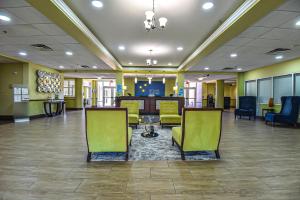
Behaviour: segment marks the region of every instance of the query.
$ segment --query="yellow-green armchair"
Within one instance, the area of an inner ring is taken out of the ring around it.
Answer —
[[[125,160],[128,160],[128,150],[131,143],[132,129],[128,125],[128,116],[126,108],[86,108],[85,112],[86,124],[86,137],[88,150],[87,161],[89,162],[91,159],[91,154],[95,152],[122,152],[126,153]]]
[[[182,160],[185,160],[185,156],[184,152],[207,151],[215,151],[216,158],[220,159],[219,148],[219,144],[221,135],[222,123],[222,109],[212,109],[190,108],[183,108],[183,121],[181,127],[172,127],[172,145],[177,144],[181,152],[181,156]]]
[[[178,113],[178,102],[176,101],[160,101],[160,122],[163,129],[164,124],[165,125],[180,125],[181,123],[181,117]]]
[[[139,123],[139,103],[138,101],[128,100],[122,100],[121,103],[120,107],[122,108],[126,108],[128,109],[128,113],[129,125],[138,127],[137,126]]]

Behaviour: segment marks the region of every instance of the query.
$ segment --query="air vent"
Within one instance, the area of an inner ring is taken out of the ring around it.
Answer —
[[[52,51],[54,50],[50,47],[44,44],[32,44],[31,46],[39,50],[40,51]]]
[[[268,55],[274,55],[289,51],[291,51],[291,49],[287,48],[277,48],[275,49],[274,49],[266,53]]]
[[[237,68],[231,67],[226,67],[221,70],[235,70]]]
[[[81,65],[82,68],[89,68],[89,66],[85,65]]]

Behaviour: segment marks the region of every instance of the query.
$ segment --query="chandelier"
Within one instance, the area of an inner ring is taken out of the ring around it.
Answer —
[[[153,29],[157,28],[156,19],[155,20],[155,15],[154,0],[153,1],[153,6],[152,10],[147,11],[145,12],[146,18],[146,20],[144,22],[145,28],[148,32],[152,29]],[[168,18],[162,17],[158,19],[159,23],[159,27],[162,29],[166,27],[166,24],[168,20],[166,19]]]
[[[146,59],[146,63],[148,67],[149,66],[155,65],[159,62],[156,60],[154,60],[150,57],[152,57],[152,51],[154,50],[150,49],[149,51],[149,55],[150,55],[148,59]]]

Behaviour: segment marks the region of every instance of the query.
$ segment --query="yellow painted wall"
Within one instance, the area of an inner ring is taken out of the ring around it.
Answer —
[[[66,109],[82,109],[83,107],[83,79],[77,78],[67,78],[64,80],[71,80],[69,79],[75,80],[75,97],[65,97],[64,100],[65,98]]]
[[[174,78],[166,78],[165,83],[165,96],[170,96],[170,94],[174,94],[174,92],[173,88],[176,84],[176,79]]]
[[[236,96],[237,92],[236,94],[237,86],[235,84],[233,85],[230,83],[225,83],[224,86],[224,97],[230,97],[231,101],[230,100],[230,105],[231,107],[235,107],[236,105]]]
[[[13,98],[12,85],[15,84],[23,84],[23,64],[21,63],[16,63],[14,64],[0,64],[0,116],[11,116],[13,113]]]
[[[132,96],[135,96],[135,85],[134,78],[124,78],[124,85],[127,86],[127,90],[126,90],[124,95],[127,96],[128,96],[128,93],[131,93]]]

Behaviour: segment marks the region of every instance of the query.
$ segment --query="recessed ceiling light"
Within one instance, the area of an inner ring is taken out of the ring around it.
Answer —
[[[153,60],[153,64],[155,65],[159,62],[157,60]]]
[[[72,56],[73,54],[74,53],[70,51],[66,51],[65,54],[69,56]]]
[[[172,66],[172,63],[168,63],[169,66]]]
[[[229,57],[234,58],[238,56],[237,53],[233,53],[229,55],[231,56]]]
[[[125,46],[122,45],[117,48],[122,51],[126,49]]]
[[[209,67],[205,67],[204,70],[209,70]]]
[[[22,51],[23,52],[19,52],[19,55],[23,56],[27,56],[27,53]]]
[[[211,2],[207,2],[203,4],[202,7],[204,10],[208,10],[214,7],[214,4]]]
[[[127,64],[131,65],[134,63],[130,62]]]
[[[183,49],[183,47],[177,47],[178,52],[179,51],[182,51]]]
[[[300,26],[300,20],[298,20],[295,25],[298,26]]]
[[[98,76],[100,77],[97,77],[98,80],[102,79],[102,77]]]
[[[200,81],[201,81],[205,78],[201,77],[197,79],[199,80]]]
[[[0,20],[8,22],[11,21],[11,17],[10,19],[9,17],[4,15],[0,15]]]
[[[283,58],[283,56],[282,55],[278,55],[274,58],[278,60],[284,59]]]
[[[99,67],[95,66],[92,66],[93,69],[97,69]]]
[[[61,66],[58,67],[61,69],[63,69],[65,67],[61,65]]]
[[[94,7],[98,8],[102,8],[103,7],[103,3],[101,1],[97,0],[94,0],[91,2]]]
[[[237,68],[238,71],[241,71],[243,69],[241,68]]]

